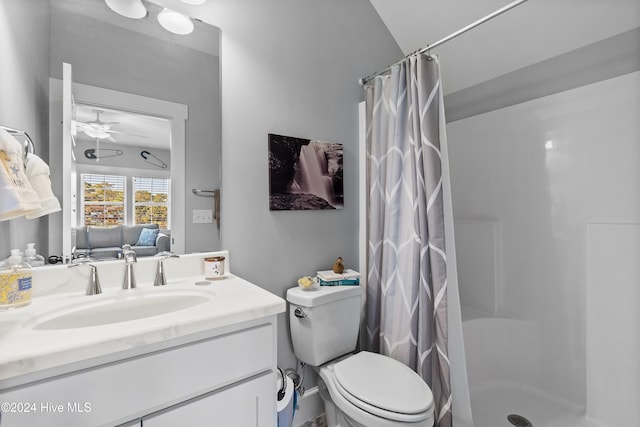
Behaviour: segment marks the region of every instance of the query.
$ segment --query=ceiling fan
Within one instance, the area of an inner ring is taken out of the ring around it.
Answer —
[[[92,109],[96,114],[96,119],[88,122],[83,122],[75,120],[73,122],[76,133],[79,130],[88,136],[97,140],[107,140],[111,142],[118,142],[113,138],[112,134],[120,134],[144,138],[148,138],[147,136],[128,133],[115,130],[112,127],[119,124],[119,122],[108,122],[102,121],[100,116],[105,111],[97,109]]]

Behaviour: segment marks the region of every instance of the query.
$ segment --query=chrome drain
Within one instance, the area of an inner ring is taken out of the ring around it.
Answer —
[[[508,421],[513,425],[517,427],[533,427],[532,423],[527,419],[524,417],[520,415],[515,414],[511,414],[507,416]]]

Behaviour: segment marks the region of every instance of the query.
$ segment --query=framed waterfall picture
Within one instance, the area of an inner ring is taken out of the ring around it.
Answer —
[[[269,158],[269,204],[270,210],[310,210],[343,209],[343,149],[342,144],[273,134],[268,134]]]

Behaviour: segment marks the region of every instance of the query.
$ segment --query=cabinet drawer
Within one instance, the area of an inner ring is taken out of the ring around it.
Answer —
[[[253,378],[232,386],[215,391],[172,407],[167,410],[157,414],[153,414],[142,419],[142,427],[173,427],[177,426],[186,427],[214,426],[235,427],[259,427],[274,426],[275,411],[273,404],[274,383],[272,374],[264,374],[256,378]]]
[[[154,353],[26,385],[8,392],[0,392],[0,402],[33,403],[34,412],[3,412],[2,417],[2,427],[15,427],[40,425],[55,426],[86,425],[111,425],[147,414],[271,369],[274,363],[273,339],[275,332],[271,323]]]

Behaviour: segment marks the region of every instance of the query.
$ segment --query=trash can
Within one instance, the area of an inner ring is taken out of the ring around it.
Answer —
[[[279,375],[277,375],[276,385],[277,399],[277,427],[292,427],[297,397],[297,391],[295,390],[293,382],[291,378],[283,374],[283,373],[279,368]]]

